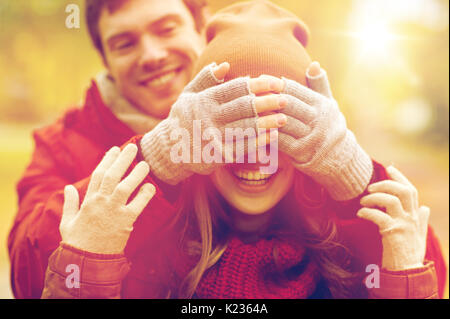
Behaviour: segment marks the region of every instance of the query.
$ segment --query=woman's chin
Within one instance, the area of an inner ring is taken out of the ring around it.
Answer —
[[[244,214],[249,215],[255,216],[262,215],[266,213],[271,209],[278,203],[265,203],[260,200],[258,201],[247,200],[249,201],[241,202],[230,203],[235,209]]]
[[[250,215],[260,215],[266,213],[275,206],[286,195],[293,183],[293,168],[290,166],[281,168],[273,174],[261,174],[258,168],[241,165],[230,165],[216,170],[211,176],[212,181],[216,189],[229,204],[240,212]]]

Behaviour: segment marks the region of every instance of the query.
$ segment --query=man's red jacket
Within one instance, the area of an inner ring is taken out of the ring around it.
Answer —
[[[134,137],[135,133],[123,123],[117,119],[103,102],[95,81],[87,93],[84,107],[71,109],[55,124],[34,131],[35,148],[32,159],[17,187],[19,199],[19,209],[8,239],[8,246],[11,262],[11,282],[13,292],[16,298],[40,298],[44,284],[44,279],[49,257],[58,247],[61,240],[59,229],[63,200],[63,190],[66,185],[73,184],[80,189],[87,187],[90,175],[102,158],[107,150],[114,146],[121,146]],[[381,240],[376,226],[355,216],[359,207],[359,198],[351,201],[337,205],[337,215],[343,218],[339,226],[343,238],[347,245],[363,264],[380,263],[381,255]],[[142,249],[150,234],[164,223],[171,216],[169,212],[174,212],[173,203],[178,193],[178,188],[169,186],[155,178],[151,178],[157,186],[157,194],[151,201],[152,210],[159,212],[153,216],[140,216],[136,222],[125,252],[127,257]],[[440,297],[443,293],[446,279],[446,268],[438,240],[429,227],[426,259],[434,262],[438,278]],[[375,170],[373,181],[387,178],[383,167],[374,162]]]

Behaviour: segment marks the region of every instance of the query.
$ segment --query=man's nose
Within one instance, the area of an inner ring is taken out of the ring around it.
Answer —
[[[141,43],[140,66],[150,71],[160,66],[168,56],[168,51],[164,44],[160,41],[153,39],[150,37],[144,37]]]

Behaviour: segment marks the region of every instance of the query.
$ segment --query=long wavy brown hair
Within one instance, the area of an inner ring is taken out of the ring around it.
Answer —
[[[330,198],[324,189],[300,172],[296,171],[294,181],[294,186],[288,193],[277,205],[274,210],[277,217],[270,226],[268,232],[272,236],[286,240],[296,241],[304,246],[311,262],[315,262],[321,276],[321,280],[326,288],[325,296],[331,298],[351,298],[360,297],[365,291],[362,286],[363,273],[352,271],[353,258],[347,248],[340,243],[335,222],[327,214],[327,206],[330,202]],[[228,236],[232,229],[229,213],[230,206],[217,191],[207,176],[194,175],[184,183],[182,193],[178,202],[178,214],[176,222],[182,230],[180,245],[188,254],[197,256],[198,261],[179,286],[175,294],[177,298],[191,298],[206,270],[214,265],[221,257],[227,247]]]

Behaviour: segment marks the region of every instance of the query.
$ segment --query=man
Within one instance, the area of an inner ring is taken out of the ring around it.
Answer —
[[[166,1],[152,0],[115,1],[105,0],[86,0],[87,24],[94,44],[101,55],[108,72],[97,77],[87,92],[83,108],[70,110],[56,124],[34,131],[35,148],[31,162],[18,184],[19,208],[8,242],[11,261],[11,279],[13,294],[18,298],[40,298],[48,256],[57,246],[60,241],[58,231],[60,212],[53,210],[54,204],[65,185],[87,179],[107,150],[116,145],[120,146],[135,135],[149,131],[168,114],[171,106],[190,79],[194,63],[204,45],[201,35],[207,11],[204,0],[170,0]]]
[[[11,282],[14,295],[18,298],[39,298],[42,292],[45,271],[50,254],[56,249],[61,239],[58,231],[62,210],[63,190],[66,185],[73,184],[81,187],[86,186],[91,174],[107,151],[114,146],[121,146],[134,136],[149,132],[168,115],[172,105],[193,76],[194,64],[205,44],[202,34],[208,12],[205,0],[86,0],[86,18],[90,36],[108,71],[99,75],[88,90],[83,107],[70,110],[57,122],[34,132],[35,148],[32,159],[18,185],[19,209],[8,239],[8,246],[11,263]],[[164,194],[171,202],[177,197],[178,189],[155,179],[164,190]],[[270,84],[266,79],[253,79],[251,85],[256,90]],[[219,78],[224,76],[227,66],[217,66],[215,75]],[[269,127],[275,118],[262,116],[260,120],[263,127],[265,121]]]

